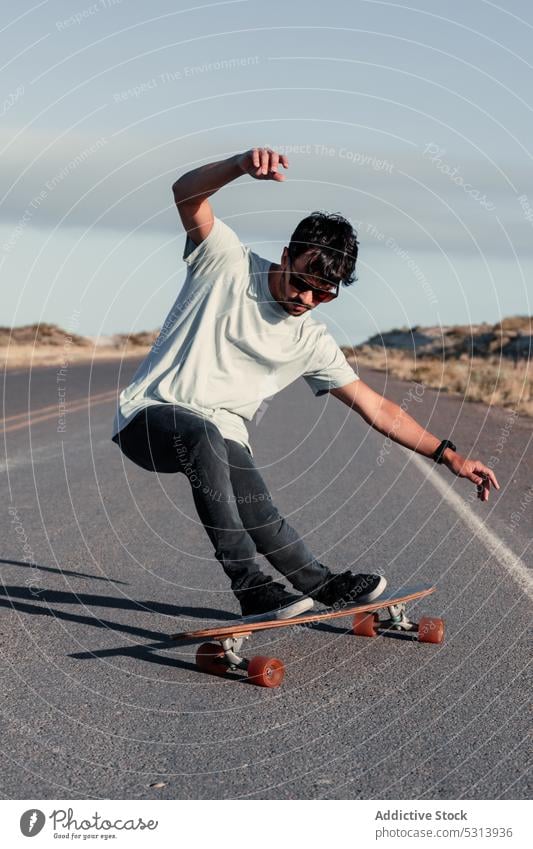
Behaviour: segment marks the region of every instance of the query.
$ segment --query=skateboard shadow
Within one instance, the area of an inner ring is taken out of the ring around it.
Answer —
[[[167,667],[176,668],[198,672],[193,654],[191,654],[191,661],[187,661],[181,658],[167,654],[163,655],[157,654],[158,651],[167,651],[172,648],[176,650],[176,642],[165,637],[144,645],[137,645],[133,646],[130,644],[91,651],[71,653],[67,656],[77,660],[92,660],[101,658],[126,657]]]
[[[51,590],[37,585],[29,586],[3,585],[0,589],[0,597],[20,599],[37,603],[52,604],[64,604],[69,605],[76,604],[87,607],[100,607],[149,612],[160,614],[171,617],[197,619],[195,618],[212,619],[219,621],[225,621],[239,618],[234,614],[228,611],[209,607],[192,607],[148,600],[139,600],[127,598],[123,596],[113,596],[89,593],[79,593],[63,590]]]

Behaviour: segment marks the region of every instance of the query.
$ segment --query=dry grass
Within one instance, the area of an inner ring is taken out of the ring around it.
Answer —
[[[342,349],[349,358],[355,356],[355,363],[387,372],[401,379],[420,382],[429,387],[460,395],[463,399],[510,408],[533,417],[533,390],[529,360],[521,359],[515,364],[512,359],[494,353],[494,344],[499,350],[515,336],[524,340],[524,350],[531,351],[531,317],[514,316],[504,319],[496,326],[444,328],[446,337],[457,337],[459,344],[446,347],[446,358],[442,357],[442,328],[438,328],[436,344],[441,356],[426,351],[416,357],[411,350],[404,350],[382,345],[364,345]],[[16,328],[0,327],[0,363],[7,369],[46,366],[64,367],[75,364],[146,356],[159,331],[115,335],[101,340],[104,344],[95,344],[94,339],[69,333],[55,325],[42,323]],[[464,353],[463,339],[470,338],[485,339],[487,329],[491,331],[480,351],[485,355],[472,357]],[[407,336],[411,339],[411,331],[406,329]]]
[[[38,347],[34,345],[26,345],[14,344],[7,347],[0,347],[0,365],[1,369],[30,368],[45,366],[67,367],[79,363],[89,363],[93,361],[118,360],[129,358],[137,358],[148,353],[149,348],[144,349],[134,348],[125,350],[114,347],[70,347],[65,350],[49,346]]]
[[[54,324],[41,323],[13,328],[0,326],[0,363],[4,369],[23,368],[30,368],[42,366],[55,366],[66,367],[71,364],[128,358],[142,357],[147,354],[159,331],[146,331],[128,334],[117,334],[99,339],[96,343],[94,338],[82,336],[65,330]]]
[[[533,417],[533,384],[531,378],[531,361],[522,360],[515,364],[512,360],[498,357],[464,357],[446,360],[436,357],[414,357],[409,353],[391,349],[375,348],[368,346],[360,346],[354,349],[344,349],[347,356],[354,359],[354,365],[361,365],[387,372],[391,375],[401,379],[423,383],[427,387],[458,394],[466,400],[483,402],[487,404],[511,408],[523,414]]]

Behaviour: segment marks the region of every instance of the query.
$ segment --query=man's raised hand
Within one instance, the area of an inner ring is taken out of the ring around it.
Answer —
[[[285,175],[277,171],[280,165],[287,169],[289,165],[287,156],[278,153],[267,147],[260,147],[251,149],[242,154],[238,159],[238,163],[243,173],[247,173],[255,179],[285,181]]]
[[[500,490],[500,486],[493,471],[479,460],[473,460],[467,459],[454,451],[448,459],[444,458],[443,462],[454,474],[460,477],[465,477],[477,485],[477,497],[483,502],[488,501],[491,485]]]

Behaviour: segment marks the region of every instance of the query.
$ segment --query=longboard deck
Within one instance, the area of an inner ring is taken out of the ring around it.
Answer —
[[[186,631],[171,635],[171,639],[179,641],[195,641],[210,638],[217,639],[242,636],[258,631],[301,625],[348,616],[356,612],[370,612],[379,610],[395,604],[399,604],[425,597],[435,592],[436,587],[424,584],[403,587],[401,591],[387,588],[383,594],[374,601],[360,605],[350,605],[334,610],[311,614],[302,614],[293,618],[261,621],[247,621],[243,619],[236,620],[232,623],[200,630]]]

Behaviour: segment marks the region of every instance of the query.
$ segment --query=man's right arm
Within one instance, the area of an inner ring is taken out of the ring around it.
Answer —
[[[288,161],[286,157],[278,154],[268,148],[255,148],[221,161],[204,165],[187,173],[177,180],[172,186],[175,202],[183,225],[191,240],[197,245],[207,238],[213,226],[214,214],[208,198],[225,185],[246,173],[258,179],[273,179],[279,181],[284,180],[284,176],[277,171],[280,162],[287,169]]]
[[[196,245],[200,244],[209,234],[213,226],[214,216],[212,208],[207,198],[224,186],[238,177],[245,173],[239,164],[240,154],[228,159],[204,165],[187,173],[176,181],[172,188],[177,209],[184,227],[187,233]]]

